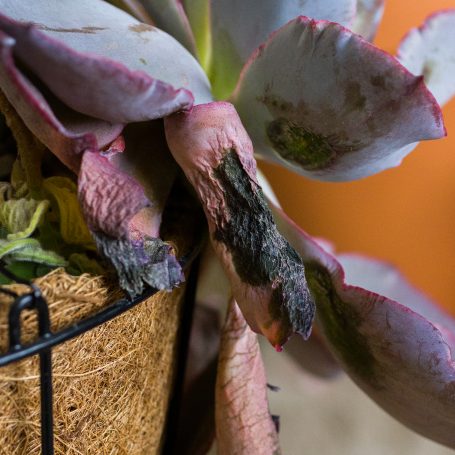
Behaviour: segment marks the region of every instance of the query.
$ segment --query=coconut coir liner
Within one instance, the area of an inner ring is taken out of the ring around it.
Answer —
[[[53,349],[54,424],[55,454],[129,454],[154,454],[159,452],[173,377],[177,330],[184,287],[182,286],[171,293],[161,292],[111,321]],[[31,455],[40,453],[39,358],[35,356],[0,369],[0,455]],[[53,331],[58,330],[99,310],[123,296],[120,292],[108,286],[103,278],[84,275],[77,277],[71,276],[59,269],[36,281],[48,302]],[[11,299],[0,294],[0,347],[3,353],[7,348],[7,312]],[[24,314],[22,337],[23,342],[35,338],[38,329],[35,312]],[[30,291],[26,286],[14,285],[9,287],[19,293]]]

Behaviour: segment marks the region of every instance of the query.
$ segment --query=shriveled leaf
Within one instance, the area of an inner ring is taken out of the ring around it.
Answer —
[[[211,2],[212,36],[213,49],[210,76],[215,95],[219,98],[228,97],[234,88],[242,67],[254,50],[267,39],[270,34],[297,16],[304,15],[312,18],[329,20],[349,26],[355,14],[356,0],[340,0],[336,1],[324,0],[307,0],[303,2],[299,0],[257,0],[253,1],[235,0],[215,0]]]
[[[363,177],[397,164],[397,153],[401,156],[407,145],[420,140],[440,138],[445,134],[440,108],[420,77],[413,76],[394,58],[337,24],[300,17],[290,22],[271,37],[249,61],[244,69],[233,99],[245,126],[252,138],[261,157],[281,164],[305,176],[332,181],[351,180]]]
[[[402,41],[398,50],[398,58],[403,65],[415,75],[423,75],[426,84],[441,105],[450,100],[455,94],[455,8],[439,12],[429,17],[422,26],[411,30]]]
[[[108,159],[96,152],[86,151],[83,157],[78,182],[78,191],[79,199],[85,219],[91,231],[99,231],[115,238],[126,238],[128,233],[128,224],[134,215],[147,205],[148,201],[142,188],[135,179],[126,173],[113,166]]]
[[[324,338],[320,334],[317,320],[316,320],[310,337],[304,342],[300,336],[296,335],[289,340],[285,347],[284,351],[299,367],[317,377],[328,380],[340,377],[343,370],[340,365],[331,353]]]
[[[50,205],[49,200],[38,200],[22,198],[20,199],[13,199],[0,203],[0,225],[4,226],[8,232],[7,237],[8,240],[16,240],[30,237],[44,217]]]
[[[94,242],[83,216],[78,199],[76,184],[69,179],[64,177],[54,176],[44,180],[43,185],[44,189],[48,192],[50,198],[53,202],[54,208],[58,214],[58,219],[60,227],[60,231],[62,238],[67,244],[71,244],[94,248]]]
[[[197,55],[195,39],[187,17],[184,10],[181,0],[140,0],[140,2],[150,16],[157,27],[171,35],[189,51],[195,56]]]
[[[165,119],[166,136],[171,151],[197,193],[203,205],[209,226],[211,242],[229,278],[234,296],[250,326],[257,332],[264,334],[278,350],[294,331],[300,333],[305,337],[309,335],[314,314],[314,307],[306,285],[303,265],[299,257],[277,230],[270,211],[256,179],[256,168],[251,141],[242,126],[234,107],[228,103],[213,103],[194,107],[190,112],[175,114]]]
[[[244,455],[248,454],[267,455],[280,455],[280,450],[276,428],[268,409],[267,394],[267,381],[256,334],[251,331],[236,304],[232,301],[223,331],[218,366],[216,389],[216,421],[217,453],[221,455]]]
[[[110,237],[100,232],[93,232],[99,252],[113,265],[118,275],[119,284],[122,289],[128,293],[131,298],[141,295],[147,285],[158,290],[170,290],[185,280],[180,265],[174,255],[171,246],[160,239],[148,239],[144,241],[137,241],[133,242],[128,239],[118,239]]]
[[[455,336],[451,328],[453,323],[448,316],[441,321],[432,321],[434,311],[422,310],[419,302],[414,310],[405,304],[345,282],[343,269],[334,257],[320,248],[311,238],[288,219],[280,210],[276,208],[274,212],[278,226],[304,259],[310,289],[316,301],[319,324],[333,354],[354,381],[379,405],[397,419],[415,431],[442,444],[455,448]],[[410,296],[409,285],[393,285],[395,297]],[[414,299],[418,292],[412,291]]]
[[[357,0],[357,12],[353,24],[349,28],[354,32],[359,34],[369,41],[373,41],[376,34],[377,28],[384,12],[385,0]]]

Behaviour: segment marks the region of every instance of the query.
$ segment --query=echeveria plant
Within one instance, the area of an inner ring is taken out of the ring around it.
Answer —
[[[415,431],[455,448],[455,322],[413,288],[397,272],[380,263],[352,255],[337,258],[324,242],[317,242],[289,220],[269,195],[269,205],[258,181],[254,156],[286,167],[306,177],[331,181],[359,179],[399,164],[420,140],[443,138],[445,131],[440,106],[455,94],[454,56],[443,41],[455,40],[455,10],[441,12],[405,37],[396,58],[370,44],[383,9],[382,0],[281,0],[116,0],[113,6],[100,0],[0,0],[0,87],[3,94],[2,109],[16,139],[28,188],[38,188],[29,164],[38,158],[28,156],[24,136],[47,148],[78,177],[77,193],[82,212],[99,252],[114,265],[122,287],[132,296],[141,292],[145,284],[169,290],[184,279],[171,247],[159,238],[161,215],[179,166],[194,189],[206,215],[211,245],[223,268],[209,283],[214,290],[204,296],[204,304],[233,295],[221,341],[216,390],[216,432],[220,454],[279,453],[275,426],[267,408],[265,378],[254,332],[265,335],[278,351],[293,333],[305,347],[300,351],[314,372],[320,357],[330,368],[343,367],[357,384],[381,406]],[[40,208],[38,196],[24,224],[28,234]],[[315,335],[309,335],[316,307]],[[0,246],[14,240],[11,231]],[[20,250],[12,248],[5,258]],[[225,274],[231,290],[223,284]]]

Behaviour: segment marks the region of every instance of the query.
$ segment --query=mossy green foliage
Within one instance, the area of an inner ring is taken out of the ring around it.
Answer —
[[[322,169],[328,166],[337,155],[327,140],[323,136],[310,132],[303,127],[291,121],[284,118],[278,118],[269,123],[267,127],[267,135],[274,148],[280,155],[283,158],[298,164],[307,170],[313,170]]]
[[[338,353],[349,370],[353,371],[356,375],[365,380],[370,384],[376,384],[379,388],[378,377],[375,359],[368,345],[367,339],[360,333],[359,328],[361,321],[360,315],[347,303],[342,300],[335,290],[330,274],[323,266],[315,262],[305,263],[305,271],[309,287],[315,299],[318,317],[321,321],[324,331],[330,342],[336,348]]]
[[[215,169],[214,174],[224,191],[227,213],[220,213],[216,231],[214,235],[215,240],[225,244],[232,256],[236,271],[243,282],[259,287],[275,285],[269,308],[272,319],[281,321],[284,331],[292,330],[307,335],[310,329],[314,315],[314,305],[305,280],[304,268],[301,258],[285,239],[279,234],[270,210],[260,188],[250,180],[235,151],[231,150],[227,152],[219,166]]]

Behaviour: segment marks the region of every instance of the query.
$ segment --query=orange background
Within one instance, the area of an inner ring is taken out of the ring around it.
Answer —
[[[363,180],[349,183],[329,183],[312,181],[272,165],[261,165],[272,184],[283,207],[292,218],[310,234],[332,240],[340,252],[351,251],[364,253],[396,264],[414,284],[455,314],[455,99],[443,108],[448,135],[444,140],[423,142],[405,159],[401,166]],[[455,7],[455,0],[386,0],[385,14],[375,44],[393,54],[401,39],[410,28],[420,25],[429,14],[439,9]]]

